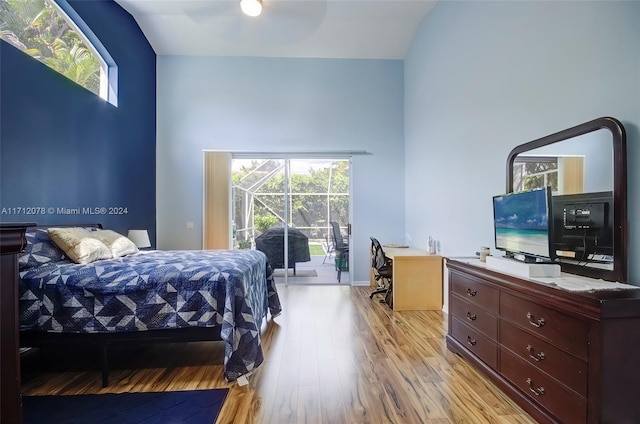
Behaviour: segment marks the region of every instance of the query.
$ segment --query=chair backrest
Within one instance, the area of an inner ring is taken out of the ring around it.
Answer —
[[[372,244],[371,249],[372,247],[372,267],[379,271],[386,269],[388,266],[388,262],[383,249],[381,245],[377,239],[373,237],[370,237]]]
[[[336,248],[340,248],[345,246],[344,240],[341,233],[340,228],[338,223],[333,221],[329,223],[332,225],[333,240]]]

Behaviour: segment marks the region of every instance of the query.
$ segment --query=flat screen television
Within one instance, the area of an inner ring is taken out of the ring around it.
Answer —
[[[553,196],[552,203],[554,230],[554,248],[558,257],[562,259],[566,258],[581,262],[592,262],[609,263],[613,262],[613,192],[598,192]]]
[[[551,188],[546,188],[494,196],[493,201],[495,248],[506,252],[505,256],[525,262],[551,262],[555,257],[555,251],[553,247],[553,224],[551,206]]]

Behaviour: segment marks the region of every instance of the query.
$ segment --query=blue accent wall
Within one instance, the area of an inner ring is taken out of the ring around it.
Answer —
[[[29,221],[46,224],[101,222],[105,227],[124,233],[129,229],[147,229],[155,247],[156,212],[156,55],[133,18],[113,0],[69,1],[69,5],[73,7],[110,53],[118,67],[118,108],[114,106],[3,41],[0,41],[0,197],[1,221]],[[35,216],[14,208],[37,208]],[[61,209],[78,210],[80,214],[64,214]],[[98,213],[85,213],[84,207]],[[106,208],[106,213],[100,212],[99,208]]]

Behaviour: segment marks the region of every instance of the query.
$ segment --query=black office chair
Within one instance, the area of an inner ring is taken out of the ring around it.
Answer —
[[[370,237],[372,244],[371,243],[372,259],[372,266],[374,270],[374,277],[380,286],[369,295],[371,299],[377,294],[383,294],[384,298],[380,301],[387,303],[389,307],[393,308],[392,285],[393,266],[392,261],[387,258],[381,245],[377,239],[373,237]]]
[[[341,282],[341,274],[343,270],[348,270],[349,254],[349,248],[348,244],[344,239],[341,233],[339,225],[337,222],[329,222],[332,227],[332,233],[335,255],[335,264],[337,275],[338,282]]]

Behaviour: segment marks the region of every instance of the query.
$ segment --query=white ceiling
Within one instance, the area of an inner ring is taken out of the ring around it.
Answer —
[[[133,16],[158,55],[240,56],[382,59],[404,59],[419,23],[438,0],[263,0],[263,13],[254,19],[245,15],[240,11],[239,0],[115,0]]]

